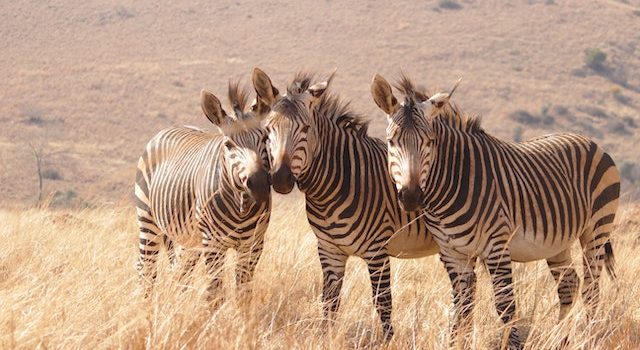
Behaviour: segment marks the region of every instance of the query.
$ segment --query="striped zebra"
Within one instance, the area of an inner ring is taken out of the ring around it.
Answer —
[[[323,273],[323,310],[327,318],[333,317],[339,306],[346,261],[349,256],[361,257],[367,263],[372,286],[373,300],[379,314],[386,339],[392,338],[390,275],[389,257],[412,258],[433,255],[439,251],[424,222],[417,221],[417,213],[406,213],[399,208],[394,188],[386,169],[386,148],[383,142],[367,135],[367,124],[336,96],[326,92],[331,79],[312,85],[312,75],[300,72],[288,87],[286,94],[281,95],[264,72],[256,68],[253,73],[253,83],[258,96],[256,110],[268,115],[266,121],[269,154],[273,165],[272,178],[274,190],[284,194],[291,192],[296,183],[305,196],[308,221],[318,240],[318,252]]]
[[[161,246],[166,247],[172,266],[176,263],[175,244],[202,252],[211,281],[209,287],[209,297],[213,296],[221,281],[218,275],[227,250],[232,247],[238,251],[238,264],[236,268],[237,283],[242,286],[252,278],[253,272],[263,248],[263,238],[269,222],[271,206],[268,156],[265,145],[266,133],[253,112],[244,110],[247,103],[247,89],[241,89],[238,83],[229,83],[229,97],[235,116],[227,115],[217,98],[212,94],[203,90],[201,94],[201,107],[207,118],[219,129],[214,133],[190,127],[174,127],[163,130],[151,139],[139,160],[135,188],[137,218],[139,226],[139,258],[136,266],[145,283],[146,296],[150,292],[156,277],[156,259]],[[181,263],[185,269],[182,276],[191,271],[201,254],[188,254],[185,261]]]
[[[597,305],[599,294],[599,280],[603,265],[614,278],[614,262],[610,236],[619,199],[620,179],[618,171],[611,157],[592,141],[580,135],[566,133],[543,136],[520,144],[498,139],[483,131],[477,118],[464,115],[450,100],[452,93],[440,93],[429,98],[426,93],[417,90],[409,78],[403,77],[396,86],[403,94],[404,102],[399,104],[388,81],[376,74],[371,88],[374,101],[388,117],[387,137],[389,149],[388,168],[405,209],[423,208],[428,224],[441,250],[441,259],[451,279],[455,312],[454,331],[468,325],[472,311],[475,285],[474,262],[476,258],[483,260],[492,278],[496,309],[506,325],[513,320],[516,310],[512,286],[512,261],[523,262],[546,259],[556,283],[560,302],[560,319],[564,318],[574,302],[579,282],[572,264],[570,251],[572,243],[579,238],[584,258],[584,272],[583,299],[591,311]],[[508,348],[518,348],[522,346],[515,327],[509,327]]]

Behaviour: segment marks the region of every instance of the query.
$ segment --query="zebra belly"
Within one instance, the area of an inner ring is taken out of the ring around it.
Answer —
[[[575,239],[573,239],[562,241],[557,240],[553,241],[548,238],[545,243],[541,235],[537,235],[535,240],[531,234],[526,235],[522,232],[518,232],[514,236],[509,244],[509,248],[512,260],[518,262],[526,262],[550,258],[571,247],[571,246]]]
[[[387,250],[390,255],[397,258],[410,259],[423,257],[433,255],[439,252],[439,249],[432,235],[428,234],[421,234],[408,229],[403,229],[395,234],[389,241],[387,245]]]

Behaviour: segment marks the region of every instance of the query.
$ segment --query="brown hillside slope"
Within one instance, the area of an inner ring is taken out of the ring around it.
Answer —
[[[434,87],[448,88],[459,76],[465,77],[456,99],[467,110],[482,113],[486,130],[504,138],[527,138],[554,131],[575,131],[596,138],[623,168],[627,193],[639,186],[640,160],[637,154],[640,93],[640,1],[536,1],[458,1],[458,9],[449,9],[438,0],[416,3],[410,1],[345,3],[337,1],[300,3],[263,1],[158,5],[153,1],[89,1],[72,5],[62,1],[1,2],[0,13],[0,206],[29,205],[37,198],[36,163],[28,143],[42,152],[46,192],[61,190],[60,202],[129,200],[137,157],[148,139],[160,129],[177,124],[207,125],[198,107],[198,93],[203,87],[223,95],[228,78],[248,78],[252,66],[262,66],[281,87],[297,68],[311,68],[325,73],[338,66],[334,90],[353,100],[354,107],[374,119],[372,133],[381,137],[384,120],[369,97],[369,84],[374,72],[395,76],[401,68],[422,83]],[[607,56],[602,64],[592,59],[592,68],[585,66],[585,49],[601,49]]]

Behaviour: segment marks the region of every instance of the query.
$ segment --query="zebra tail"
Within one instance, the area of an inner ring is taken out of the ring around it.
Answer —
[[[605,256],[605,267],[610,277],[615,280],[617,276],[615,272],[615,259],[613,250],[610,239],[604,244]]]

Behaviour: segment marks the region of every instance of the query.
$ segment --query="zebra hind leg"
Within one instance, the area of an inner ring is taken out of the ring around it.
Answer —
[[[611,277],[615,277],[613,270],[613,251],[610,240],[610,233],[613,227],[613,214],[610,218],[606,217],[598,221],[593,230],[585,232],[580,238],[583,254],[583,284],[582,295],[589,321],[593,319],[599,303],[600,278],[604,267],[607,266],[607,271],[610,271]]]
[[[570,249],[566,249],[554,257],[547,259],[547,264],[554,279],[557,285],[557,292],[560,304],[559,321],[563,320],[571,309],[575,302],[577,293],[579,286],[579,280],[575,269],[571,266],[572,262]]]
[[[574,305],[579,287],[579,280],[575,268],[572,267],[571,249],[570,248],[561,252],[555,256],[547,259],[547,264],[556,283],[560,307],[558,320],[562,321]],[[568,349],[570,344],[568,333],[562,339],[559,343],[558,349]]]
[[[391,278],[390,273],[390,260],[387,254],[381,254],[376,252],[371,256],[366,256],[365,259],[366,260],[371,280],[373,301],[382,323],[383,332],[385,341],[389,341],[393,337],[394,333],[391,321],[392,307],[392,298],[390,282]]]

